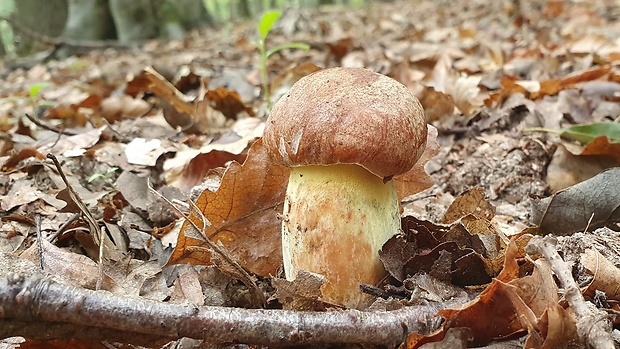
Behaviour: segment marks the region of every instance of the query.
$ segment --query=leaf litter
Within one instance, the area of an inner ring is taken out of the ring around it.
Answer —
[[[486,345],[494,341],[513,342],[525,347],[547,348],[587,344],[573,303],[564,301],[565,284],[554,282],[560,273],[548,259],[525,249],[533,233],[561,235],[558,239],[563,258],[572,266],[585,300],[606,313],[617,327],[619,271],[617,169],[620,156],[617,137],[620,51],[617,6],[603,1],[582,2],[544,1],[502,3],[477,1],[397,3],[347,10],[288,8],[268,38],[275,47],[292,41],[309,43],[311,51],[283,51],[269,59],[273,102],[302,77],[318,69],[342,65],[366,67],[401,81],[422,101],[430,124],[427,150],[413,171],[395,179],[403,205],[403,234],[391,238],[379,253],[389,276],[383,283],[366,288],[379,296],[374,308],[396,308],[416,304],[458,302],[439,312],[425,332],[409,334],[402,347],[413,348],[433,343],[447,347]],[[229,32],[210,30],[181,42],[151,42],[136,54],[111,49],[18,69],[2,66],[5,83],[0,90],[0,165],[0,251],[39,264],[43,258],[49,276],[86,288],[95,288],[101,270],[100,286],[109,291],[182,304],[281,308],[316,311],[334,307],[320,301],[321,276],[309,273],[291,283],[281,278],[280,215],[288,171],[269,164],[259,142],[268,110],[260,94],[253,22],[233,27]],[[110,241],[102,261],[92,227],[66,192],[58,171],[45,158],[48,152],[57,156],[70,185]],[[241,266],[249,280],[222,261],[207,239]],[[265,305],[253,297],[248,282],[264,293]],[[44,242],[37,246],[36,229],[41,229]],[[561,135],[527,130],[560,130]],[[198,232],[183,217],[183,212],[199,228]],[[168,201],[150,193],[149,185]],[[198,211],[186,199],[192,195]]]

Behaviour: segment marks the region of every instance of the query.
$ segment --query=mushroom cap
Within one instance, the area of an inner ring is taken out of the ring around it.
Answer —
[[[291,167],[310,165],[356,164],[383,178],[399,175],[410,170],[420,157],[425,149],[427,129],[423,108],[417,99],[405,86],[391,78],[362,68],[331,68],[315,72],[299,80],[272,108],[263,137],[263,142],[270,157],[274,162]]]

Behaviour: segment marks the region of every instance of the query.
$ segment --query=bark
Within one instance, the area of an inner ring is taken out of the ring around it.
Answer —
[[[109,4],[116,28],[118,40],[123,43],[139,41],[155,38],[158,36],[155,8],[150,0],[109,0]]]
[[[64,25],[68,15],[67,8],[67,0],[48,0],[44,1],[36,0],[17,0],[15,3],[15,13],[13,18],[19,25],[37,33],[43,34],[52,37],[58,36],[62,33]],[[33,38],[26,36],[19,36],[16,47],[17,52],[21,54],[27,54],[42,49],[47,48],[47,46],[37,46]]]
[[[116,36],[114,25],[108,7],[107,0],[69,0],[68,7],[68,19],[65,25],[63,38],[78,40],[97,40],[114,39]]]
[[[339,343],[379,344],[393,346],[402,342],[411,331],[424,332],[429,321],[438,309],[429,307],[406,307],[399,310],[387,312],[364,312],[353,310],[325,312],[303,312],[280,310],[248,309],[217,307],[198,307],[164,303],[140,299],[116,296],[106,291],[91,291],[57,283],[37,275],[26,276],[11,273],[0,279],[0,318],[4,319],[4,323],[13,323],[19,326],[0,326],[0,338],[24,335],[32,339],[33,331],[27,328],[40,324],[39,328],[59,327],[63,330],[55,333],[66,333],[73,339],[75,331],[67,330],[72,327],[85,331],[96,327],[107,333],[116,332],[115,340],[128,342],[138,334],[145,335],[144,339],[152,339],[160,342],[185,337],[200,339],[213,343],[244,343],[272,345]]]

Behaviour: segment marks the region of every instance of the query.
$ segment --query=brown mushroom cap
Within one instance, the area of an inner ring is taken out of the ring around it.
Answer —
[[[311,165],[358,164],[381,178],[403,174],[412,168],[424,151],[427,133],[427,129],[423,109],[419,102],[405,86],[386,76],[362,68],[332,68],[315,72],[299,80],[274,106],[268,119],[263,141],[272,160],[289,167]]]

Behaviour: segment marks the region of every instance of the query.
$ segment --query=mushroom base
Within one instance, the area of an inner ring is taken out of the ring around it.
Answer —
[[[326,166],[309,166],[295,167],[291,169],[284,209],[282,241],[285,273],[288,280],[294,280],[299,270],[304,270],[325,275],[325,281],[321,289],[323,301],[341,305],[351,308],[362,308],[372,298],[359,290],[359,284],[377,284],[386,274],[378,254],[384,243],[401,230],[400,208],[394,183],[390,179],[387,183],[359,165],[340,164]]]

